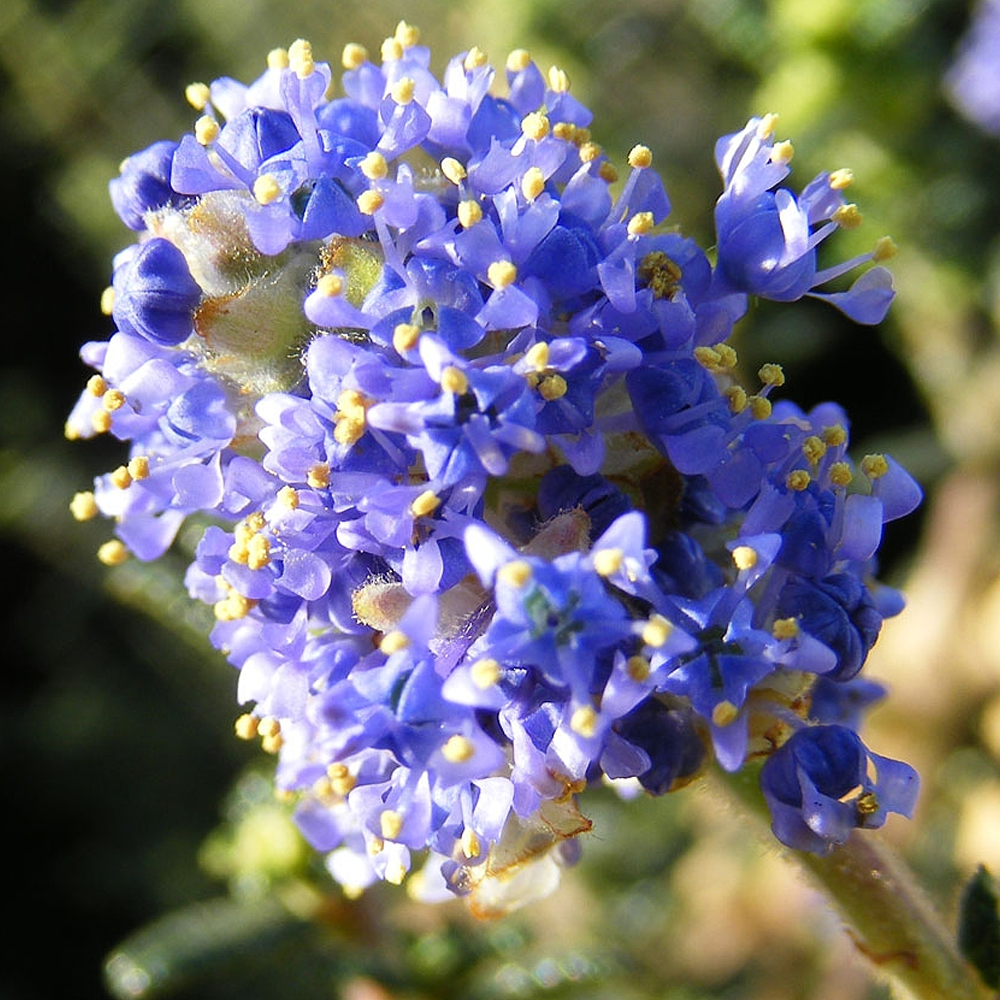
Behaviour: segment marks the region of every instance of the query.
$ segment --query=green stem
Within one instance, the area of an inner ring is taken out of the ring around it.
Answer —
[[[791,850],[787,855],[802,866],[846,922],[847,929],[859,952],[872,964],[878,976],[890,981],[895,995],[908,1000],[997,1000],[998,995],[986,987],[958,950],[956,940],[902,858],[876,831],[856,830],[846,843],[823,855]],[[758,785],[758,770],[749,768],[739,774],[725,776],[724,787],[759,819],[766,819],[767,809]]]

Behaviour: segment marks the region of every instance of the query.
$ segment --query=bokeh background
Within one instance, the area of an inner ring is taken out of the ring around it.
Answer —
[[[908,593],[908,610],[887,624],[866,669],[892,693],[871,715],[864,735],[875,751],[915,763],[923,777],[918,816],[886,827],[951,922],[962,883],[980,863],[1000,872],[1000,137],[960,115],[943,84],[976,6],[955,0],[485,0],[6,0],[0,6],[0,197],[3,240],[0,395],[0,549],[4,573],[0,730],[7,913],[0,987],[4,1000],[131,997],[375,1000],[454,997],[487,1000],[551,997],[687,1000],[885,1000],[836,920],[790,860],[702,789],[626,804],[595,793],[588,807],[596,829],[555,897],[498,923],[474,923],[459,904],[419,908],[398,888],[347,901],[321,879],[267,789],[268,763],[257,749],[233,739],[235,674],[204,641],[206,622],[179,583],[189,541],[156,566],[101,567],[94,556],[108,526],[71,520],[68,499],[122,457],[109,442],[66,443],[61,426],[87,376],[77,347],[110,331],[97,306],[115,253],[131,240],[111,210],[106,185],[127,153],[192,127],[183,87],[223,75],[253,80],[270,48],[307,36],[318,56],[336,64],[347,40],[375,51],[401,18],[421,27],[439,72],[450,55],[478,43],[498,65],[515,46],[568,71],[575,93],[595,111],[594,136],[619,163],[637,141],[651,146],[674,203],[672,222],[710,246],[716,136],[740,128],[750,114],[778,111],[780,136],[793,138],[800,184],[821,169],[851,166],[865,227],[836,237],[837,256],[865,251],[884,232],[896,238],[898,300],[879,329],[857,328],[823,305],[757,306],[737,337],[748,371],[764,360],[782,362],[789,380],[784,393],[806,407],[832,397],[848,406],[856,452],[890,451],[922,481],[928,498],[919,513],[888,528],[882,576]]]

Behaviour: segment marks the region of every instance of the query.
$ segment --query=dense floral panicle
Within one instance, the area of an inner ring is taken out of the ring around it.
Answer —
[[[66,425],[74,438],[107,432],[131,444],[129,459],[72,502],[75,515],[112,517],[118,539],[101,549],[105,562],[160,556],[190,515],[208,518],[185,582],[191,595],[215,608],[212,641],[239,671],[240,733],[277,755],[276,785],[296,800],[295,820],[347,891],[406,878],[427,898],[467,894],[476,913],[500,913],[550,889],[588,824],[576,796],[594,782],[663,794],[693,781],[713,760],[729,772],[766,757],[763,782],[780,840],[821,851],[853,829],[911,809],[915,776],[864,749],[855,731],[876,690],[859,675],[883,620],[900,602],[871,576],[883,526],[920,502],[919,486],[888,456],[850,457],[848,417],[832,402],[807,411],[778,399],[785,373],[774,363],[748,378],[727,340],[754,295],[785,302],[817,294],[862,322],[877,322],[893,297],[887,270],[869,267],[848,291],[820,294],[815,289],[890,250],[819,269],[821,243],[860,217],[843,196],[850,172],[821,173],[797,195],[785,187],[792,147],[774,139],[774,117],[755,118],[715,148],[724,188],[716,209],[718,260],[663,223],[672,208],[647,146],[633,147],[618,170],[591,134],[591,117],[557,67],[546,74],[520,49],[498,74],[476,47],[451,59],[439,81],[415,29],[402,21],[374,62],[360,45],[345,48],[340,86],[304,40],[270,54],[267,71],[249,85],[227,78],[188,89],[199,114],[189,135],[137,152],[111,184],[112,202],[136,241],[117,257],[105,307],[117,330],[81,353],[95,371]]]
[[[960,41],[952,63],[945,75],[945,91],[954,106],[969,120],[991,135],[1000,135],[1000,66],[997,59],[997,49],[1000,44],[1000,3],[995,0],[980,0],[973,6],[971,20],[965,34]]]

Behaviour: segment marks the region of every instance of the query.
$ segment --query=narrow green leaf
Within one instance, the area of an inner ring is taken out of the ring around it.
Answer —
[[[994,989],[1000,987],[1000,914],[998,910],[998,897],[995,882],[984,866],[980,865],[977,871],[964,888],[961,900],[958,933],[959,947],[966,958],[977,969],[986,985]]]

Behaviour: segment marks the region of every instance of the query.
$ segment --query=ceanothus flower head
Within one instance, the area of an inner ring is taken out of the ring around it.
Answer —
[[[646,145],[626,152],[620,185],[614,156],[592,140],[590,115],[557,67],[544,74],[524,49],[511,53],[501,74],[475,46],[447,61],[440,80],[415,28],[401,21],[374,61],[360,44],[344,47],[340,82],[303,39],[271,53],[264,73],[247,85],[228,77],[187,90],[198,114],[189,133],[134,154],[111,185],[112,203],[135,240],[116,259],[104,308],[115,328],[106,342],[86,344],[81,357],[95,371],[66,423],[70,438],[109,433],[129,445],[128,459],[73,499],[74,516],[111,518],[116,537],[100,549],[103,562],[159,558],[189,518],[201,534],[185,585],[216,614],[210,640],[239,672],[237,732],[276,756],[275,778],[303,834],[348,892],[414,877],[426,898],[466,895],[475,913],[500,914],[552,889],[591,824],[583,813],[590,784],[665,795],[716,766],[733,773],[764,757],[763,786],[779,840],[798,849],[825,851],[856,826],[877,826],[888,809],[909,813],[917,782],[908,768],[867,752],[856,732],[872,692],[861,672],[884,617],[900,608],[872,578],[883,525],[919,503],[920,487],[887,455],[850,458],[847,416],[832,402],[807,412],[780,398],[785,373],[772,363],[747,380],[729,338],[755,295],[783,302],[817,295],[862,322],[877,322],[893,297],[887,270],[868,268],[847,292],[816,289],[890,250],[820,270],[818,247],[860,216],[842,197],[850,172],[822,173],[797,194],[785,187],[792,147],[773,141],[774,118],[754,118],[715,149],[725,188],[716,207],[718,261],[666,220],[673,209]]]

